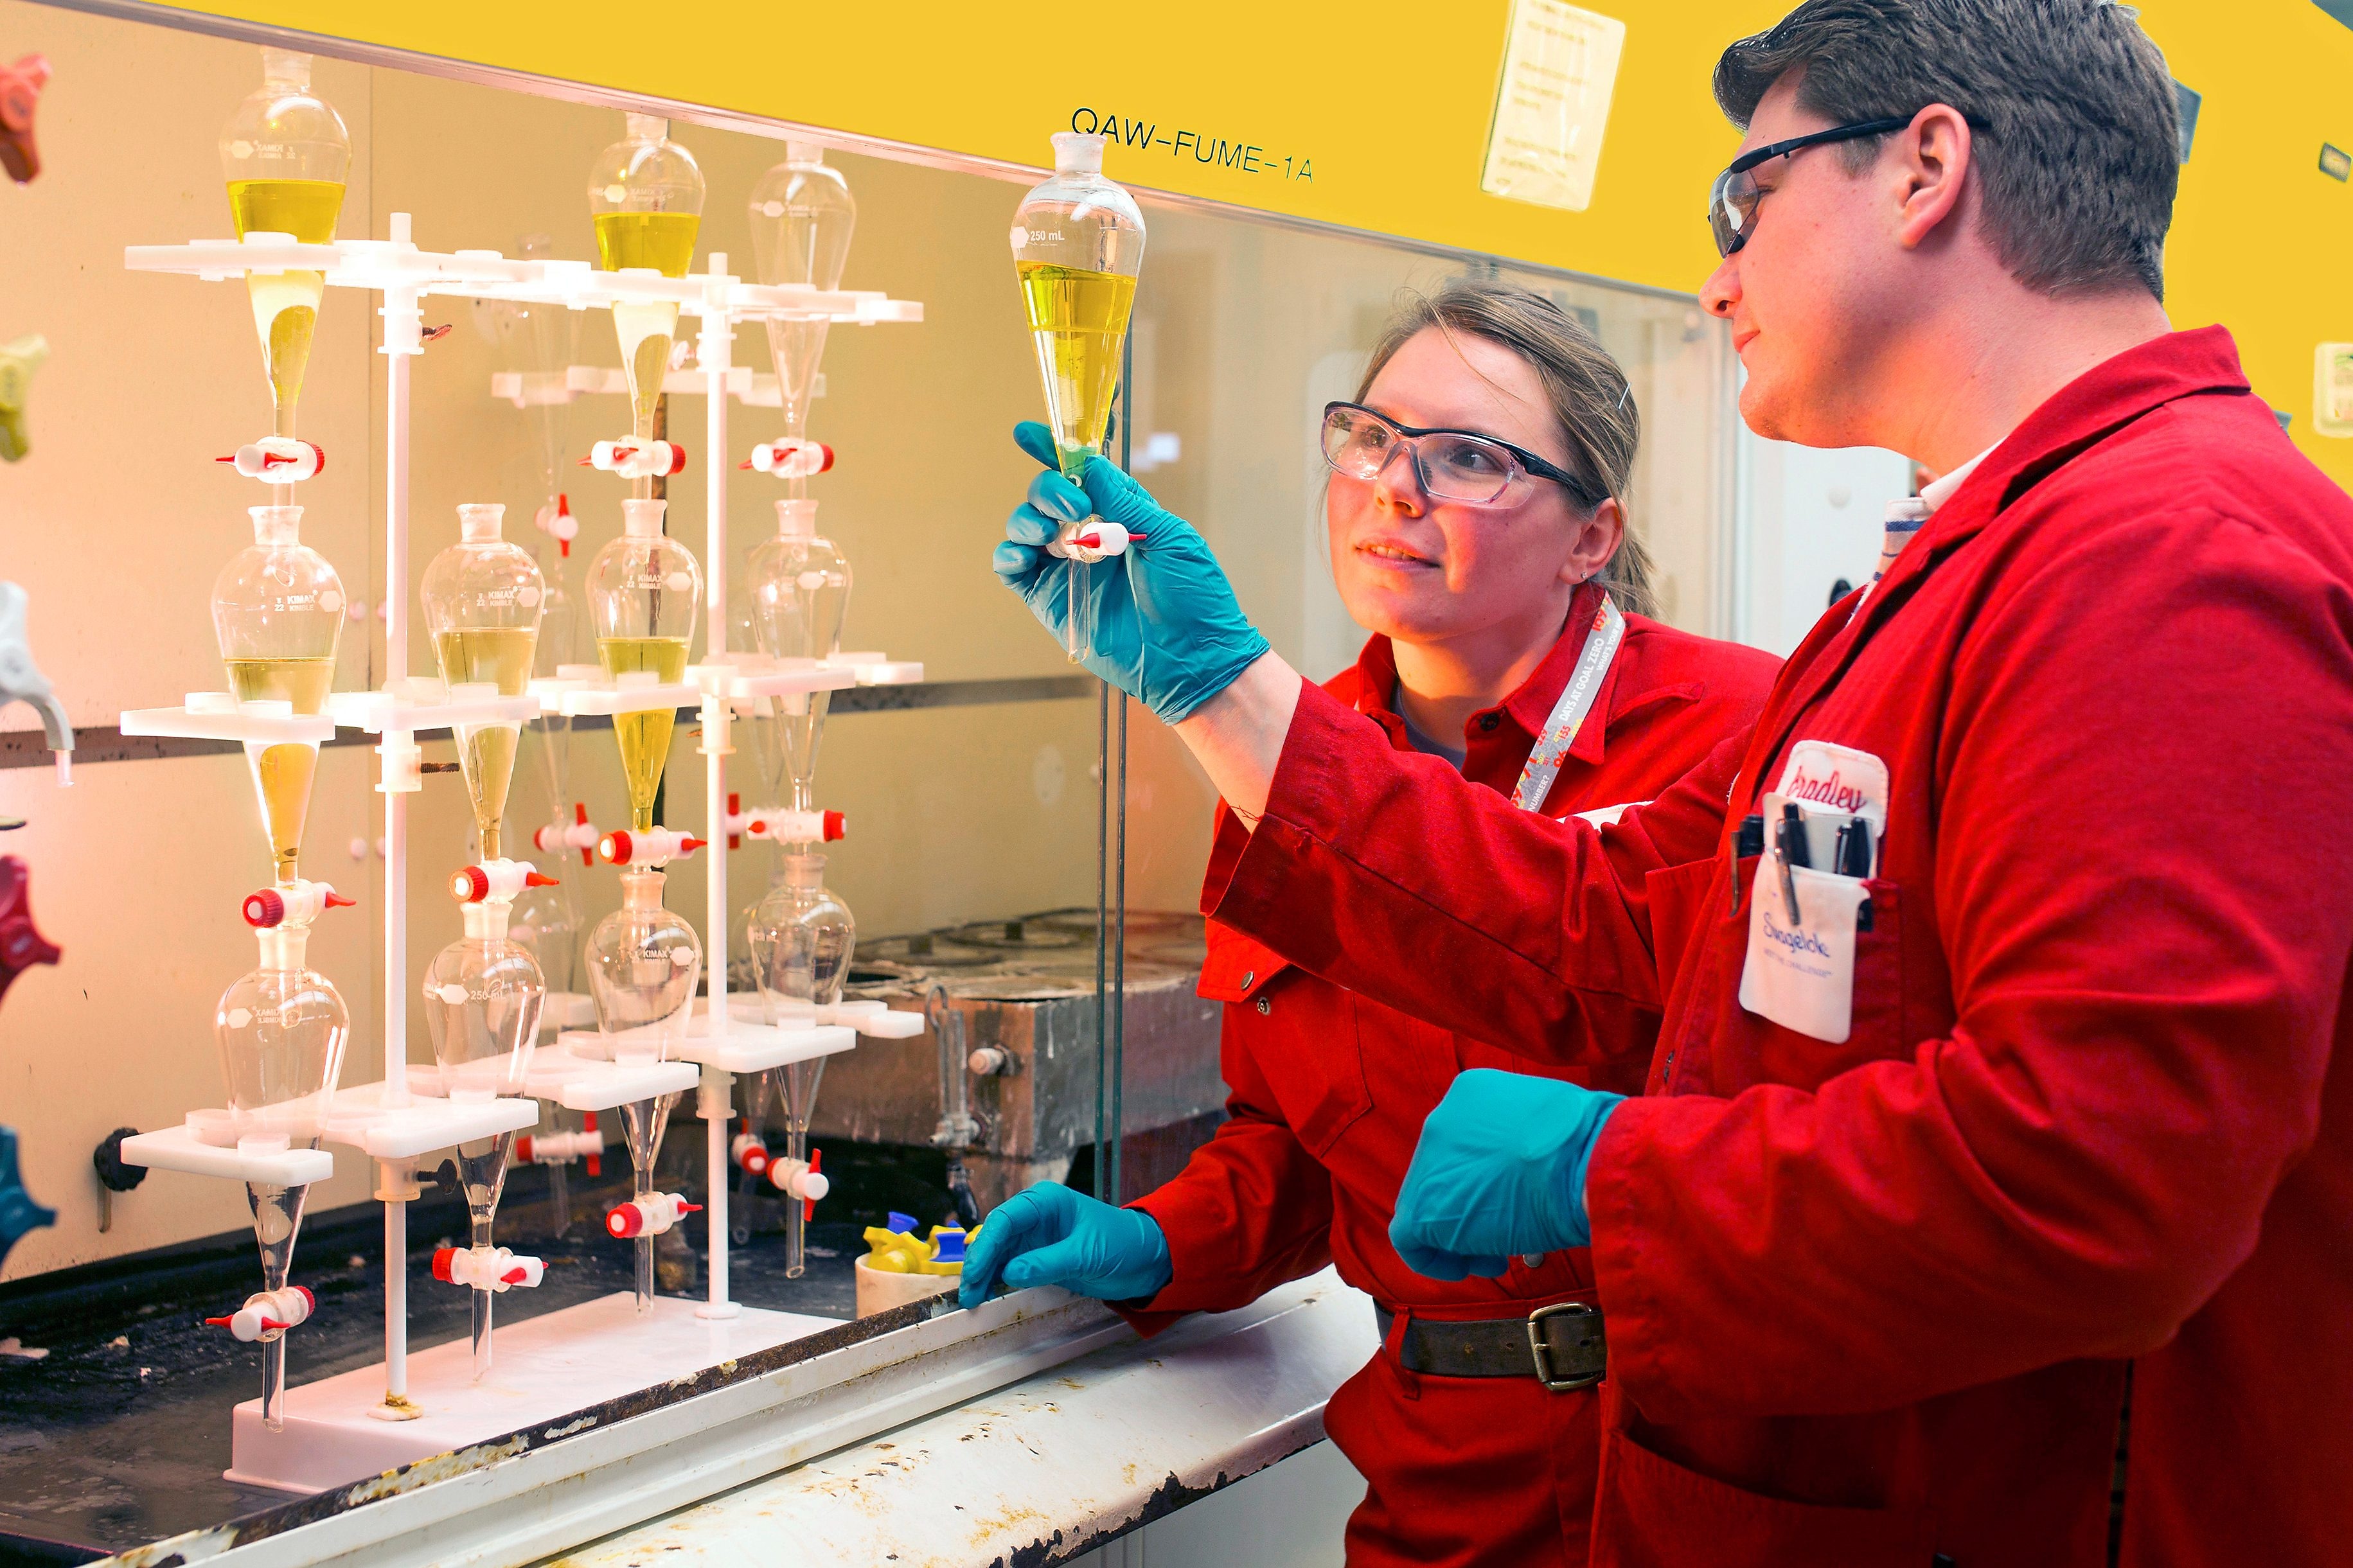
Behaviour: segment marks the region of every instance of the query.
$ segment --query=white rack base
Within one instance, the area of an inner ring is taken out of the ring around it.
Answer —
[[[534,1127],[540,1117],[534,1100],[509,1099],[467,1101],[413,1095],[406,1105],[391,1107],[381,1105],[384,1087],[380,1082],[339,1090],[322,1123],[330,1141],[357,1148],[376,1160],[408,1158],[459,1143]]]
[[[387,1421],[371,1413],[383,1408],[386,1373],[379,1363],[287,1390],[283,1430],[271,1433],[262,1422],[259,1399],[239,1404],[234,1410],[229,1481],[308,1494],[357,1480],[432,1456],[459,1450],[835,1326],[836,1320],[746,1308],[730,1319],[700,1318],[695,1300],[658,1297],[648,1318],[635,1315],[633,1298],[624,1291],[494,1328],[492,1372],[483,1383],[473,1383],[470,1345],[464,1337],[408,1354],[408,1399],[422,1411],[415,1420]],[[299,1356],[299,1330],[289,1344]]]
[[[623,1105],[695,1088],[702,1075],[694,1063],[681,1061],[626,1064],[583,1054],[583,1049],[602,1050],[602,1037],[592,1033],[560,1034],[554,1045],[542,1045],[535,1050],[526,1081],[529,1092],[577,1111],[605,1111]]]
[[[333,739],[334,719],[325,715],[276,717],[184,707],[121,710],[117,721],[122,735],[283,743],[298,742],[321,743]]]
[[[120,1155],[126,1164],[290,1188],[325,1180],[333,1174],[332,1154],[322,1149],[288,1149],[257,1152],[204,1142],[195,1126],[185,1123],[123,1139]],[[225,1118],[227,1111],[209,1113]]]
[[[911,1010],[893,1010],[881,1001],[845,1001],[835,1005],[816,1008],[816,1022],[821,1026],[838,1026],[871,1038],[894,1039],[913,1038],[924,1033],[928,1026],[923,1012]],[[730,1017],[740,1025],[763,1023],[765,1005],[760,997],[731,994],[728,1000]]]

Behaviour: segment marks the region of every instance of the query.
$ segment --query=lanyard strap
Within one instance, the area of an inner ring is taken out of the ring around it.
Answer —
[[[1513,798],[1517,808],[1534,812],[1542,806],[1598,694],[1599,685],[1623,638],[1625,619],[1605,593],[1572,676],[1556,702],[1518,781]]]

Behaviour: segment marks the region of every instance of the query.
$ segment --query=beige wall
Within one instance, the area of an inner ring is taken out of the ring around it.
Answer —
[[[49,54],[57,71],[40,111],[47,171],[33,187],[0,189],[0,339],[40,330],[55,353],[34,386],[32,458],[0,470],[0,574],[27,586],[37,654],[82,724],[220,683],[206,606],[216,567],[243,542],[257,489],[208,461],[266,429],[268,400],[241,288],[123,271],[121,247],[227,233],[214,138],[259,73],[251,47],[0,0],[0,38]],[[0,1010],[0,1121],[20,1131],[27,1185],[61,1220],[17,1246],[5,1272],[15,1277],[242,1225],[243,1199],[231,1184],[161,1173],[117,1206],[111,1234],[97,1236],[89,1151],[114,1125],[163,1126],[221,1092],[208,1025],[214,997],[253,961],[235,900],[267,873],[243,763],[230,757],[86,766],[69,793],[39,770],[0,771],[0,813],[31,819],[0,846],[31,862],[39,920],[67,958],[17,984]],[[1059,674],[1071,668],[984,564],[1029,469],[1007,436],[1039,402],[1001,239],[1017,185],[871,157],[838,153],[861,211],[846,283],[924,302],[924,324],[833,331],[811,428],[841,459],[812,489],[857,574],[845,642],[923,661],[934,681]],[[1391,247],[1157,207],[1138,316],[1137,432],[1178,434],[1184,458],[1145,477],[1170,506],[1200,522],[1277,647],[1322,676],[1356,644],[1324,574],[1312,410],[1345,391],[1399,284],[1439,282],[1449,266]],[[872,934],[1086,902],[1093,891],[1094,704],[1069,701],[841,717],[827,733],[818,795],[853,819],[828,876]],[[523,234],[550,233],[561,256],[591,255],[583,172],[620,116],[545,99],[322,60],[316,82],[350,123],[356,153],[342,237],[380,236],[400,210],[425,247],[513,249]],[[1601,313],[1605,341],[1629,361],[1654,436],[1638,508],[1675,575],[1680,620],[1704,625],[1715,531],[1716,337],[1683,343],[1681,304],[1558,280],[1549,285]],[[453,538],[459,501],[505,500],[519,542],[538,493],[523,416],[487,394],[497,358],[470,303],[428,300],[427,321],[456,323],[415,365],[411,575]],[[303,493],[306,535],[372,603],[383,595],[382,374],[372,298],[337,289],[327,300],[301,417],[331,465]],[[346,746],[325,753],[304,865],[363,900],[326,921],[311,954],[353,1007],[350,1085],[379,1076],[381,862],[345,848],[381,831],[371,752]],[[1191,907],[1211,793],[1165,729],[1137,710],[1132,726],[1129,900],[1138,907]],[[466,856],[470,819],[456,775],[429,778],[412,812],[410,974],[458,931],[441,880]],[[744,197],[781,143],[681,124],[709,185],[702,247],[751,269]],[[672,532],[702,553],[706,453],[702,399],[678,397],[670,418],[692,460],[671,489]],[[575,573],[618,528],[619,480],[572,468]],[[575,787],[601,824],[622,816],[611,741],[597,731],[576,739]],[[734,563],[773,526],[774,480],[739,473],[729,490]],[[702,763],[682,726],[670,776],[672,826],[702,826]],[[347,634],[338,685],[378,684],[385,674],[380,625]],[[575,405],[571,450],[627,427],[620,398]],[[735,407],[725,461],[781,430],[775,411]],[[529,747],[511,812],[523,828],[541,819],[546,787]],[[591,921],[617,901],[612,872],[568,868]],[[670,903],[704,924],[704,860],[673,875]],[[355,1155],[339,1151],[341,1173],[315,1202],[356,1202],[368,1186]],[[579,318],[582,358],[617,364],[607,316]],[[766,880],[767,848],[732,858],[739,905]],[[769,369],[764,336],[745,330],[737,360]]]

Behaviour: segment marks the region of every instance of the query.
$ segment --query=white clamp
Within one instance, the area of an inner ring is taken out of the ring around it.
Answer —
[[[819,1159],[814,1157],[809,1162],[787,1158],[775,1158],[769,1163],[766,1173],[772,1184],[788,1196],[800,1199],[811,1205],[829,1194],[829,1180],[818,1168]]]
[[[784,479],[803,479],[828,472],[833,465],[835,454],[829,446],[802,437],[787,437],[754,447],[749,459],[739,467]]]
[[[584,464],[632,479],[669,477],[682,472],[687,459],[684,447],[664,440],[638,441],[635,437],[596,442]]]
[[[238,1342],[273,1342],[282,1337],[285,1331],[304,1322],[315,1310],[315,1298],[306,1287],[289,1286],[278,1290],[253,1293],[237,1311],[227,1316],[204,1320],[208,1326],[226,1326]]]
[[[241,905],[241,914],[250,927],[266,930],[282,925],[307,926],[328,908],[354,906],[357,900],[341,896],[326,882],[298,879],[249,893]]]
[[[686,1215],[701,1211],[702,1206],[690,1203],[681,1194],[658,1193],[644,1198],[628,1200],[607,1213],[605,1226],[609,1235],[621,1240],[663,1235],[681,1221]]]
[[[758,808],[749,812],[730,812],[725,818],[726,830],[731,836],[740,833],[786,845],[839,841],[846,836],[846,817],[839,811],[825,810],[802,811],[778,808]]]
[[[584,1113],[583,1124],[579,1131],[519,1134],[514,1144],[513,1158],[529,1164],[563,1165],[585,1160],[590,1176],[599,1175],[604,1144],[594,1111]]]
[[[773,1162],[765,1141],[753,1132],[745,1131],[736,1135],[731,1142],[731,1157],[740,1169],[755,1177],[767,1173]]]
[[[501,1294],[511,1289],[537,1287],[543,1278],[543,1262],[538,1258],[517,1254],[505,1247],[475,1247],[460,1248],[444,1247],[435,1252],[431,1270],[438,1280]]]
[[[1055,540],[1047,545],[1049,554],[1086,563],[1125,553],[1133,542],[1142,542],[1143,534],[1131,534],[1124,526],[1092,517],[1080,521],[1063,524]]]
[[[544,876],[528,862],[500,858],[464,868],[451,876],[450,888],[452,895],[459,903],[478,903],[489,900],[510,902],[527,888],[559,886],[557,879]]]
[[[568,558],[571,542],[578,535],[578,522],[568,508],[568,495],[560,492],[553,505],[543,504],[534,515],[533,526],[558,541],[561,557]]]
[[[575,849],[580,853],[584,866],[592,864],[592,855],[602,836],[598,828],[589,820],[585,803],[575,803],[575,820],[570,823],[556,822],[537,829],[533,836],[533,847],[543,853],[559,853],[567,849]]]
[[[705,847],[707,841],[661,826],[638,833],[617,829],[602,837],[597,843],[597,855],[608,864],[660,868]]]
[[[323,449],[311,443],[290,437],[270,436],[239,447],[236,453],[215,460],[234,466],[238,474],[274,484],[291,484],[315,477],[323,469]]]

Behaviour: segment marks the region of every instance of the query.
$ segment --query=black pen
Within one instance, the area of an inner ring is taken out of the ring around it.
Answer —
[[[1778,835],[1783,889],[1788,915],[1793,926],[1802,925],[1802,919],[1797,897],[1793,867],[1803,866],[1811,868],[1802,811],[1794,802],[1785,802]]]
[[[1841,830],[1837,858],[1837,868],[1841,875],[1865,879],[1871,876],[1873,856],[1870,826],[1866,819],[1857,817]]]

